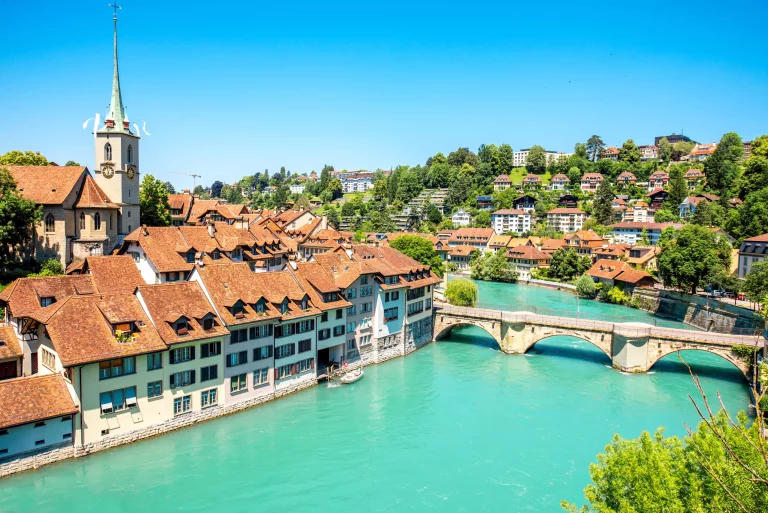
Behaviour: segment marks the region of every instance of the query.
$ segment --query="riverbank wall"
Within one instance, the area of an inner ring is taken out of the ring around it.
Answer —
[[[0,478],[13,474],[29,470],[35,470],[47,465],[72,458],[84,457],[90,454],[132,443],[225,416],[237,413],[316,386],[322,382],[316,377],[297,380],[287,387],[279,388],[261,396],[237,403],[211,407],[204,410],[191,412],[160,423],[153,424],[140,429],[118,435],[106,436],[96,442],[77,447],[70,445],[33,453],[24,454],[5,461],[0,461]],[[362,365],[370,365],[383,363],[392,359],[405,356],[429,344],[434,339],[431,328],[428,333],[418,337],[408,336],[403,332],[376,341],[360,348],[360,359],[354,362],[350,362],[346,368],[333,374],[342,374],[358,368]]]
[[[704,298],[667,290],[663,290],[636,288],[633,293],[633,297],[638,303],[641,309],[662,317],[677,320],[706,331],[721,333],[743,334],[747,332],[763,330],[764,321],[753,311],[733,305],[718,301],[708,301]]]

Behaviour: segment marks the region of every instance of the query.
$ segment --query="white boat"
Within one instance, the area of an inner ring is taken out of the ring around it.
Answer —
[[[354,371],[351,371],[343,375],[339,380],[343,384],[350,384],[356,382],[364,376],[364,370],[365,369],[361,368]]]

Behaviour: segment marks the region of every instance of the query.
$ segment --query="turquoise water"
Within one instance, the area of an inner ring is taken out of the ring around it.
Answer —
[[[320,386],[244,412],[142,442],[0,480],[0,512],[51,512],[75,509],[79,512],[195,511],[382,512],[414,511],[469,512],[560,511],[559,500],[583,501],[582,490],[589,480],[588,465],[616,432],[630,438],[664,424],[670,434],[684,435],[683,422],[696,423],[696,414],[685,395],[696,392],[684,367],[673,356],[664,359],[647,375],[626,375],[609,368],[610,360],[587,343],[563,336],[539,342],[529,356],[511,356],[500,353],[492,340],[478,328],[457,328],[448,339],[426,347],[409,356],[367,368],[365,379],[350,386],[330,389]],[[749,397],[740,372],[714,355],[689,351],[683,355],[698,371],[708,392],[720,391],[729,410],[746,407]],[[566,305],[574,298],[554,291],[481,283],[481,297],[518,303],[522,297]],[[595,304],[596,312],[606,313],[608,305]]]

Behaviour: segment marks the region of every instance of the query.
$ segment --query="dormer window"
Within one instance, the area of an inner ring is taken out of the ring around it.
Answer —
[[[241,257],[241,250],[242,249],[238,248],[234,250],[233,250],[231,254],[232,255],[232,259],[240,259]]]
[[[42,307],[46,307],[49,306],[55,302],[55,298],[53,297],[41,297],[40,302]]]
[[[174,325],[174,329],[177,335],[181,336],[189,334],[189,325],[187,319],[179,319]]]
[[[255,311],[258,313],[264,313],[266,310],[266,304],[264,299],[260,299],[256,304],[255,307]]]
[[[245,310],[243,305],[239,302],[233,306],[232,309],[232,315],[237,319],[241,319],[245,317]]]
[[[196,252],[192,249],[188,251],[187,251],[185,255],[185,259],[187,263],[195,263],[195,258]]]
[[[211,257],[213,260],[217,260],[221,258],[221,254],[219,250],[217,249],[211,253]]]
[[[308,302],[307,298],[303,298],[305,299],[302,299],[300,304],[303,311],[308,309]]]
[[[281,304],[281,313],[284,314],[288,312],[289,310],[289,304],[288,299],[284,299],[282,303]]]
[[[212,330],[214,327],[214,321],[213,316],[209,314],[210,315],[208,315],[202,319],[202,324],[203,330],[208,331]]]

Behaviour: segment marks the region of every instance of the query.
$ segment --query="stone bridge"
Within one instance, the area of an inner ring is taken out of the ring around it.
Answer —
[[[733,346],[745,345],[763,348],[764,344],[762,337],[723,334],[659,327],[634,322],[622,323],[538,314],[529,312],[509,312],[489,309],[456,307],[444,304],[435,308],[434,335],[435,341],[444,338],[454,327],[472,325],[484,330],[495,339],[502,351],[508,354],[523,354],[532,348],[537,342],[553,336],[570,336],[585,340],[601,350],[611,359],[613,367],[628,372],[647,372],[660,359],[674,352],[688,350],[699,350],[718,355],[736,366],[748,379],[749,363],[734,353]]]

